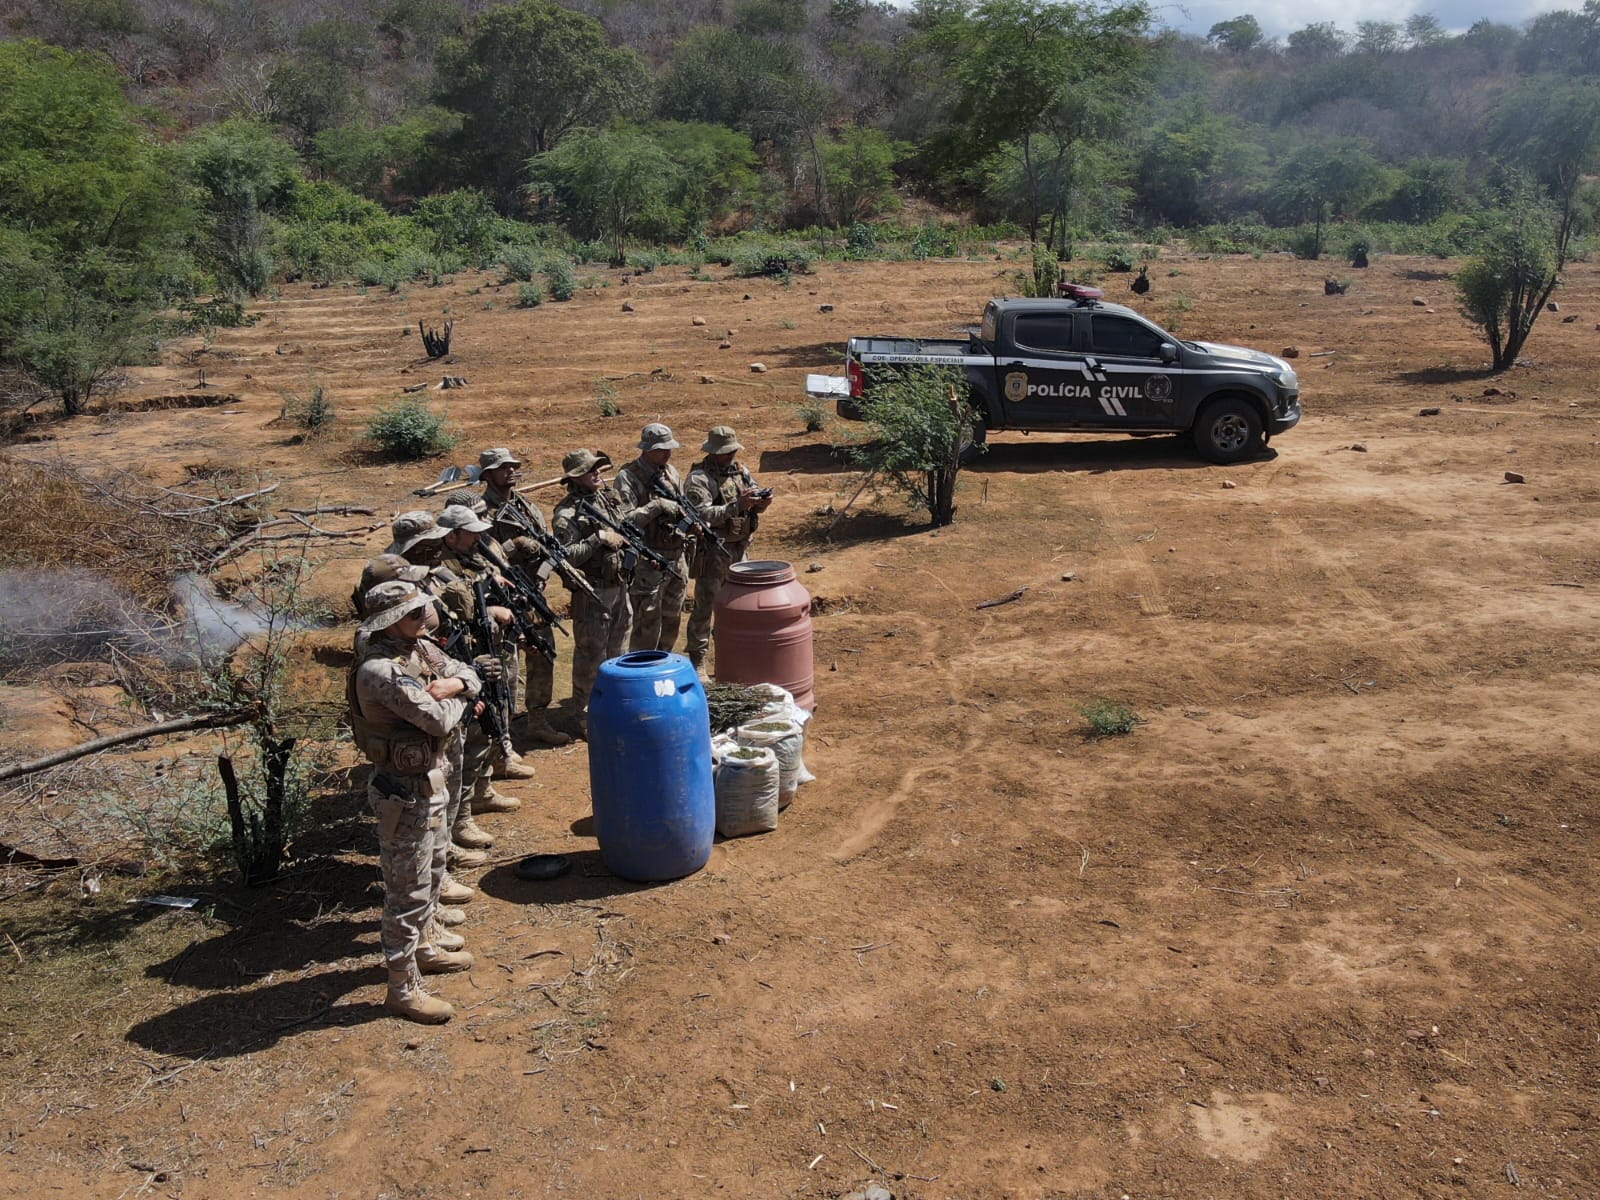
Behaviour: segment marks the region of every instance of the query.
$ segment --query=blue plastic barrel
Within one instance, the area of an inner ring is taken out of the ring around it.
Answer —
[[[715,800],[707,700],[695,668],[685,656],[659,651],[643,651],[608,660],[601,665],[589,702],[588,733],[592,804],[600,851],[606,867],[620,878],[642,882],[681,878],[702,868],[709,859],[714,838]]]

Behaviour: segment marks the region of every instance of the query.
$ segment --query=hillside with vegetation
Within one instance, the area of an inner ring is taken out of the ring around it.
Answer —
[[[1455,35],[1426,13],[1399,23],[1311,24],[1275,43],[1249,13],[1216,24],[1204,38],[1165,30],[1143,2],[1091,6],[1024,0],[923,0],[907,9],[857,0],[736,0],[720,3],[421,0],[313,0],[271,7],[231,0],[22,0],[0,8],[0,395],[12,413],[52,401],[72,415],[175,332],[247,320],[242,303],[284,280],[346,281],[391,288],[473,267],[499,267],[530,306],[571,295],[574,266],[601,261],[647,271],[662,260],[721,264],[750,275],[803,272],[815,256],[936,257],[961,253],[964,230],[1034,241],[1043,260],[1088,258],[1087,268],[1127,269],[1177,239],[1200,251],[1364,256],[1383,251],[1469,256],[1459,281],[1462,311],[1482,329],[1497,369],[1511,365],[1568,258],[1585,252],[1597,201],[1587,176],[1600,138],[1600,2],[1514,28],[1486,18]]]

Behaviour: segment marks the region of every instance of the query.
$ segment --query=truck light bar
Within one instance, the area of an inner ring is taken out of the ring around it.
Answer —
[[[1102,289],[1064,281],[1057,283],[1060,297],[1074,300],[1085,305],[1090,305],[1104,298],[1104,293]]]

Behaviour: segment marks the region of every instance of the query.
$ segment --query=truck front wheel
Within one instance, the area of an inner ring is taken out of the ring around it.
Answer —
[[[1192,438],[1199,454],[1211,463],[1230,464],[1260,453],[1264,444],[1262,422],[1259,414],[1249,402],[1235,397],[1225,397],[1209,403],[1202,411],[1192,431]]]

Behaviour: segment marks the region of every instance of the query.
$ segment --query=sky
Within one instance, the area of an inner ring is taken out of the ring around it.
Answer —
[[[1444,0],[1394,3],[1390,0],[1190,0],[1182,4],[1164,4],[1159,0],[1153,0],[1157,24],[1202,36],[1216,23],[1245,14],[1253,15],[1267,36],[1281,40],[1289,33],[1312,23],[1331,22],[1347,33],[1353,33],[1357,23],[1368,19],[1401,23],[1417,12],[1431,13],[1447,31],[1461,32],[1486,15],[1496,23],[1518,27],[1542,13],[1559,9],[1581,10],[1583,0],[1503,0],[1495,6],[1484,0]]]

